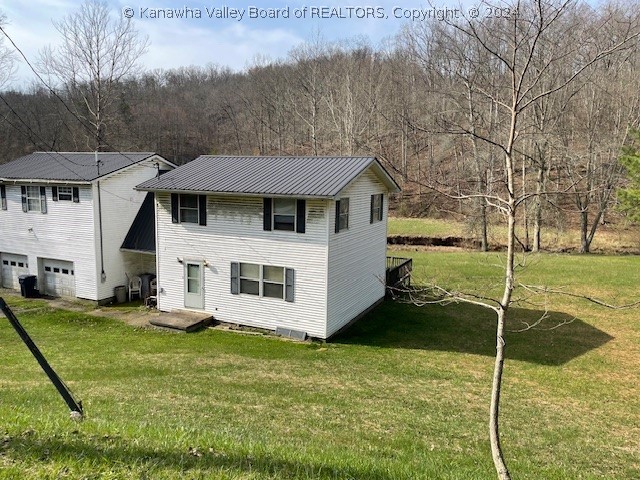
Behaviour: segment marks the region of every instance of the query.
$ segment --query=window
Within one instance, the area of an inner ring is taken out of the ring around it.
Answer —
[[[344,198],[336,201],[336,209],[335,228],[335,232],[337,233],[343,230],[347,230],[349,227],[349,198]]]
[[[296,199],[289,199],[277,198],[274,199],[273,218],[273,224],[274,230],[278,230],[295,231],[296,207]]]
[[[46,202],[46,191],[44,186],[40,187],[36,186],[21,186],[21,191],[22,209],[24,213],[32,211],[36,212],[47,213]]]
[[[52,195],[52,199],[54,202],[61,201],[71,201],[78,204],[80,200],[79,195],[79,188],[75,187],[61,186],[63,187],[52,186],[51,189]]]
[[[306,229],[306,199],[277,198],[263,198],[263,218],[264,222],[263,229],[266,231],[276,230],[287,231],[294,231],[297,233],[305,233]]]
[[[7,210],[7,209],[6,186],[4,185],[0,185],[0,191],[1,209],[3,210]]]
[[[72,201],[73,199],[73,191],[72,187],[58,187],[58,199],[61,201]]]
[[[52,270],[50,266],[45,266],[44,268],[45,272],[51,272],[51,270]]]
[[[231,265],[231,293],[234,294],[242,293],[251,295],[281,299],[290,302],[294,302],[294,270],[282,267],[245,263],[237,263],[233,262]]]
[[[179,199],[180,204],[179,208],[180,216],[180,223],[198,223],[199,216],[198,211],[198,199],[197,195],[184,194],[180,194]]]
[[[254,295],[260,295],[260,265],[253,264],[241,263],[240,266],[240,293],[244,293]]]
[[[3,260],[3,265],[7,265],[7,266],[9,265],[9,261],[7,260]]]
[[[39,212],[41,207],[40,188],[32,186],[27,186],[27,211],[34,211]]]
[[[262,266],[263,274],[263,296],[282,299],[284,295],[284,268],[271,266]]]
[[[184,194],[171,194],[171,203],[172,223],[193,223],[201,225],[206,225],[206,220],[207,214],[206,209],[207,197],[206,195]]]
[[[371,204],[370,219],[370,223],[382,221],[383,217],[383,194],[378,194],[374,195],[371,195]]]

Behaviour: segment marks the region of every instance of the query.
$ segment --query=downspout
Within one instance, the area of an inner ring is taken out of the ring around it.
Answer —
[[[106,281],[106,274],[104,268],[104,259],[103,236],[103,228],[101,206],[101,197],[100,182],[98,179],[97,183],[97,194],[98,208],[99,230],[100,252],[100,258],[101,280],[102,284]],[[96,149],[95,154],[95,159],[97,170],[97,175],[99,179],[100,176],[100,163],[98,157],[98,152]]]

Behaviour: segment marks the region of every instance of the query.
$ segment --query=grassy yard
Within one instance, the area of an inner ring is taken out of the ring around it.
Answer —
[[[388,225],[389,235],[410,235],[442,238],[451,236],[475,238],[465,223],[449,219],[390,217]],[[638,227],[607,224],[598,228],[591,248],[593,253],[611,252],[609,253],[635,252],[640,251],[640,231]],[[543,230],[542,241],[542,248],[551,251],[559,251],[563,249],[573,251],[578,251],[580,244],[580,235],[577,228],[571,228],[561,231],[552,228]],[[506,233],[506,226],[492,226],[489,231],[489,241],[491,246],[505,244],[504,237]],[[523,240],[524,235],[520,227],[516,233]],[[533,235],[533,229],[529,234]]]
[[[121,322],[48,307],[42,300],[27,301],[14,296],[7,299],[50,361],[84,403],[88,417],[81,425],[70,422],[66,407],[8,323],[0,320],[0,434],[0,478],[177,479],[494,479],[486,425],[493,352],[493,319],[486,311],[462,305],[417,307],[389,301],[333,343],[294,343],[273,338],[213,330],[188,335],[134,328]],[[640,326],[638,310],[610,311],[569,298],[550,298],[551,315],[538,330],[508,334],[502,418],[503,448],[515,479],[640,479]],[[527,270],[519,276],[524,282],[562,287],[624,302],[635,300],[640,279],[639,257],[542,255],[529,258]],[[413,255],[418,278],[467,289],[494,290],[502,258],[497,254],[394,251],[396,255]],[[542,313],[542,299],[533,299],[517,309],[509,327],[516,330]]]

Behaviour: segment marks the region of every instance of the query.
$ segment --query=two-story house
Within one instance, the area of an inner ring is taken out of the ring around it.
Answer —
[[[35,152],[0,166],[1,226],[0,244],[1,284],[7,288],[19,288],[18,276],[22,274],[37,274],[39,291],[47,295],[78,297],[102,302],[112,299],[115,285],[127,285],[127,275],[155,271],[155,256],[121,250],[121,246],[145,198],[145,193],[135,190],[135,186],[176,166],[161,157],[151,152],[121,153],[78,153]]]
[[[141,191],[154,192],[157,239],[158,308],[163,311],[191,309],[209,312],[219,321],[273,330],[280,328],[303,332],[318,339],[331,337],[382,300],[385,294],[386,246],[388,194],[399,191],[398,185],[374,157],[252,157],[202,156],[187,164],[138,186]]]

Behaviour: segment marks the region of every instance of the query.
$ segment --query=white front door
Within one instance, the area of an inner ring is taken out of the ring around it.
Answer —
[[[20,289],[18,276],[25,274],[29,274],[28,261],[27,256],[4,253],[0,254],[1,268],[1,286],[5,288]]]
[[[185,261],[185,308],[204,309],[203,275],[203,266],[201,262],[193,262]]]

